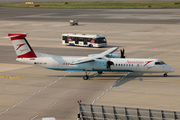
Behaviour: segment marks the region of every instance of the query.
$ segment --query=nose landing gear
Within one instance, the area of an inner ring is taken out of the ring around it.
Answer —
[[[165,74],[162,76],[167,77],[168,76],[167,73],[163,73]]]

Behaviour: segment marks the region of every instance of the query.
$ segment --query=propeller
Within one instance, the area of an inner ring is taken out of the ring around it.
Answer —
[[[111,71],[111,65],[115,65],[114,64],[113,62],[109,60],[108,62],[107,60],[107,69],[110,69]]]
[[[122,51],[120,48],[121,58],[125,58],[124,54],[125,52],[124,48]]]

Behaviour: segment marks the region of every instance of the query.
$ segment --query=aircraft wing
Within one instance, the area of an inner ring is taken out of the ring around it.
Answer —
[[[120,47],[114,47],[112,48],[107,50],[97,55],[91,57],[87,57],[86,59],[79,60],[76,62],[72,63],[72,65],[80,64],[90,62],[96,61],[94,59],[102,58],[103,57],[107,55],[112,53],[118,49]]]

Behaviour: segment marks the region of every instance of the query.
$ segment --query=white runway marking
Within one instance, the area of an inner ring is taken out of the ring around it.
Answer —
[[[66,96],[70,95],[73,91],[71,91],[67,94],[66,95]]]
[[[117,83],[113,83],[115,84],[111,87],[117,86],[116,85],[128,75],[131,73],[129,71],[126,75],[117,81],[115,82]]]
[[[33,120],[37,117],[39,116],[37,115],[30,120]]]
[[[31,97],[32,97],[37,94],[41,92],[41,91],[46,89],[48,87],[60,80],[70,74],[72,72],[70,72],[66,74],[62,77],[56,80],[48,85],[41,89],[29,96],[17,103],[11,107],[0,113],[1,116],[2,114],[7,112],[11,109],[15,107],[23,102],[27,100]]]
[[[88,82],[86,80],[85,82],[81,84],[81,86],[85,84],[86,83]]]
[[[94,77],[98,75],[98,74],[97,72],[94,76]]]
[[[127,76],[130,72],[127,73],[127,74],[120,79],[115,83],[108,89],[95,99],[92,103],[93,104],[101,97],[115,86]]]
[[[49,106],[49,108],[55,105],[57,102],[55,102]]]

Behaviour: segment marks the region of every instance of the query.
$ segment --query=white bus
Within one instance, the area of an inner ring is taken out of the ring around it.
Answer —
[[[94,35],[82,34],[78,34],[74,33],[76,34],[68,33],[70,34],[62,34],[62,44],[67,45],[77,46],[81,46],[96,47],[102,47],[107,45],[107,42],[105,37],[101,35]]]

